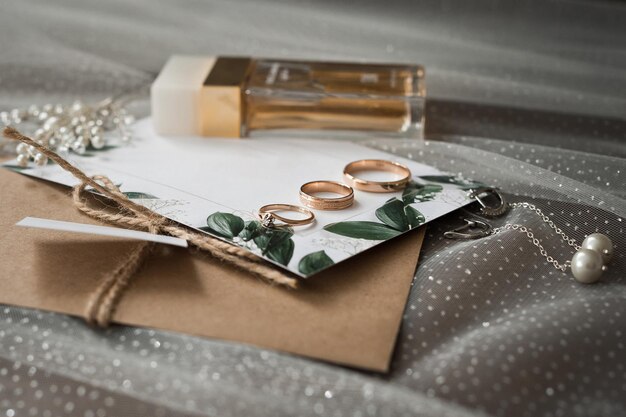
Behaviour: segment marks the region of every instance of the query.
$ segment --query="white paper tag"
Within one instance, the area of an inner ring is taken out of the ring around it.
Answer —
[[[86,224],[54,220],[30,217],[26,217],[17,223],[17,226],[37,228],[55,230],[98,235],[140,240],[166,244],[182,247],[188,247],[188,243],[186,240],[169,236],[153,234],[151,233],[111,227]]]

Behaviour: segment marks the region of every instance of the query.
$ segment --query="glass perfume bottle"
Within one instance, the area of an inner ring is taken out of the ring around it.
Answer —
[[[384,64],[368,64],[280,60],[226,57],[209,58],[189,57],[172,57],[152,86],[153,117],[158,132],[164,134],[199,134],[218,137],[292,136],[363,137],[422,137],[425,94],[423,68],[416,65]]]

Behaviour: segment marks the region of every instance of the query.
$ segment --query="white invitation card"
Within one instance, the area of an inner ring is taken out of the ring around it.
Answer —
[[[106,175],[131,199],[173,220],[240,246],[302,277],[307,277],[357,254],[470,203],[467,190],[481,185],[445,174],[432,167],[351,142],[301,139],[223,139],[192,137],[161,137],[154,132],[149,118],[136,123],[134,139],[130,145],[88,151],[83,155],[72,154],[63,156],[89,175]],[[396,161],[408,167],[414,177],[405,190],[391,193],[374,193],[355,190],[355,203],[347,209],[334,211],[312,210],[317,220],[309,226],[286,228],[267,228],[262,226],[257,215],[259,207],[273,203],[299,205],[299,191],[302,184],[316,180],[343,181],[343,169],[347,163],[361,159],[382,159]],[[76,185],[77,180],[54,163],[41,167],[20,169],[21,173],[70,186]]]

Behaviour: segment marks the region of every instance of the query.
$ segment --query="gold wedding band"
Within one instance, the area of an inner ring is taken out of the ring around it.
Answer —
[[[370,192],[377,192],[379,193],[399,191],[405,188],[411,177],[411,173],[408,167],[396,162],[385,160],[369,159],[365,159],[352,162],[345,166],[344,171],[344,176],[348,184],[359,190]],[[362,171],[380,171],[389,172],[401,175],[400,180],[388,181],[372,181],[359,178],[356,174]]]
[[[354,201],[354,193],[352,187],[339,182],[322,180],[309,182],[301,186],[300,193],[300,199],[303,204],[314,209],[325,210],[340,210],[351,206]],[[332,198],[320,197],[313,194],[325,192],[341,195],[340,197]]]
[[[268,227],[276,226],[275,222],[278,220],[286,225],[293,226],[300,226],[309,224],[313,222],[316,216],[311,211],[306,208],[288,204],[270,204],[262,207],[258,210],[260,219],[263,226]],[[302,219],[293,219],[282,216],[276,213],[279,211],[286,211],[297,212],[305,215],[306,217]]]

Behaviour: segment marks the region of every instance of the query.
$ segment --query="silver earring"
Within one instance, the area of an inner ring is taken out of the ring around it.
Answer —
[[[469,197],[475,199],[481,206],[481,214],[487,217],[497,217],[507,212],[510,206],[496,188],[488,187],[481,187],[470,190]],[[490,195],[495,196],[498,201],[496,205],[489,205],[483,200]]]

